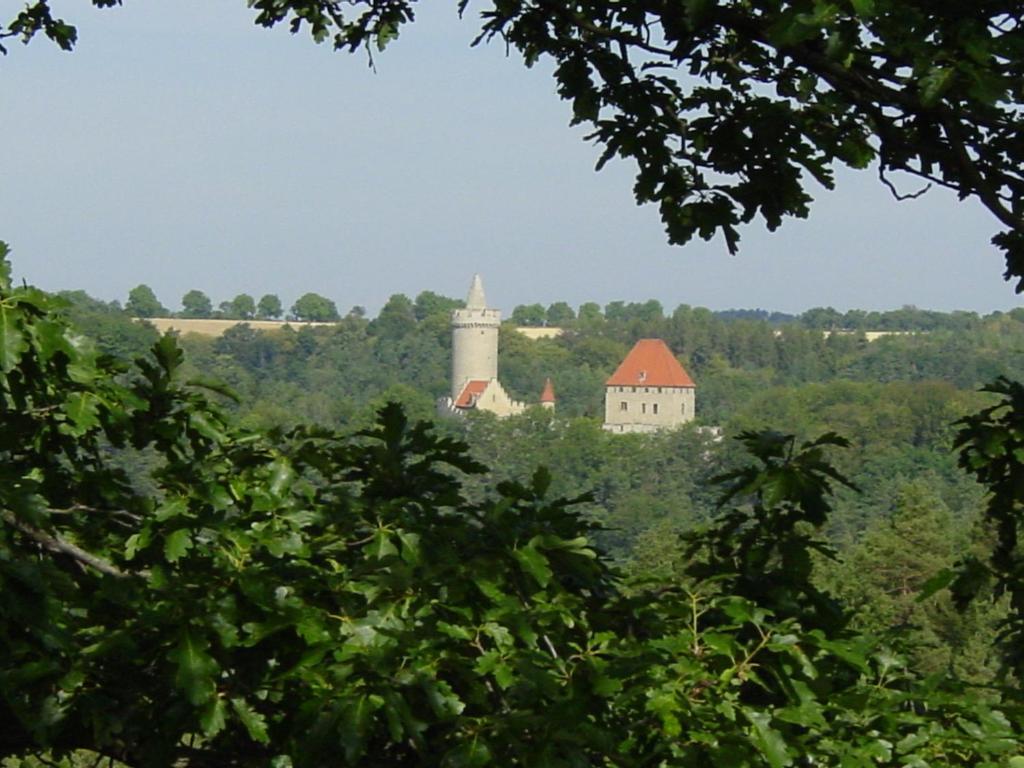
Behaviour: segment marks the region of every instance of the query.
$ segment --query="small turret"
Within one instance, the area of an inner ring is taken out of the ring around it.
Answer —
[[[540,398],[540,406],[553,411],[555,407],[555,395],[552,382],[550,378],[546,378],[545,383]]]

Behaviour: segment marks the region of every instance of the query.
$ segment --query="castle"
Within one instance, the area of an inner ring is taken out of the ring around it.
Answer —
[[[438,400],[438,412],[442,415],[464,415],[471,410],[492,412],[501,418],[524,412],[527,404],[512,399],[497,378],[499,328],[501,320],[500,310],[488,308],[481,278],[477,273],[473,278],[464,309],[453,310],[452,317],[451,395]],[[554,398],[551,394],[551,407]]]
[[[606,383],[604,429],[614,433],[649,432],[675,427],[693,420],[695,415],[695,384],[663,340],[658,339],[640,339]],[[473,410],[490,412],[501,418],[523,413],[528,404],[513,399],[498,380],[498,346],[501,315],[499,310],[488,307],[480,275],[474,275],[464,308],[452,311],[451,394],[437,402],[438,414],[462,416]],[[540,406],[552,410],[556,404],[552,381],[547,378],[540,399]]]

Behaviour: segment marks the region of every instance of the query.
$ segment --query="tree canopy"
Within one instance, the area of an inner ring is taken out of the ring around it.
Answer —
[[[265,294],[260,299],[257,306],[256,315],[259,319],[275,319],[280,317],[283,313],[283,308],[279,297],[274,294]]]
[[[740,226],[757,218],[773,230],[787,217],[808,216],[811,180],[831,189],[837,163],[859,169],[872,167],[897,198],[922,193],[914,187],[897,188],[907,177],[981,201],[1003,229],[992,239],[1006,257],[1006,277],[1024,291],[1024,144],[1020,129],[1024,64],[1024,13],[1016,2],[957,3],[926,0],[687,0],[681,3],[620,4],[599,0],[582,4],[547,0],[516,0],[482,6],[480,40],[498,39],[519,51],[528,65],[543,58],[554,62],[559,95],[572,103],[573,122],[591,125],[589,137],[601,146],[599,166],[615,156],[633,159],[637,166],[636,200],[658,204],[670,242],[683,244],[696,235],[706,239],[722,234],[730,252],[737,250]],[[251,0],[256,23],[270,28],[281,23],[345,50],[384,48],[414,16],[413,0]],[[48,0],[34,0],[0,31],[0,36],[28,40],[40,32],[69,50],[77,38],[74,26],[52,15]],[[92,0],[99,8],[118,4],[118,0]]]
[[[181,316],[185,318],[208,318],[212,315],[213,309],[211,300],[205,293],[197,289],[191,289],[183,295],[181,302],[183,310]]]
[[[327,322],[339,320],[339,314],[333,301],[313,292],[309,292],[297,299],[291,309],[292,316],[299,321],[314,322]]]
[[[229,304],[229,312],[226,316],[232,319],[251,319],[256,315],[257,307],[255,299],[249,294],[242,293],[234,297]]]
[[[165,316],[169,314],[167,310],[160,302],[153,291],[148,285],[140,284],[129,291],[128,298],[125,305],[125,310],[134,316],[144,318]]]

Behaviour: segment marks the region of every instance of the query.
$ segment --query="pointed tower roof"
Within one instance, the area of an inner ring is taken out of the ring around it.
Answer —
[[[540,403],[555,403],[555,395],[552,383],[550,378],[546,378],[545,383],[540,398]]]
[[[487,306],[484,290],[481,278],[479,274],[475,274],[466,299],[466,309],[485,309]]]
[[[640,339],[635,345],[607,382],[607,386],[695,387],[695,383],[676,358],[662,339]]]

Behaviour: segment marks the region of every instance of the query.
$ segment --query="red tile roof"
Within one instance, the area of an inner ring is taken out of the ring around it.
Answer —
[[[484,380],[470,380],[456,399],[454,405],[461,408],[468,408],[472,407],[488,385],[490,381]]]
[[[540,398],[540,403],[555,403],[555,395],[552,383],[550,378],[546,378],[544,386]]]
[[[695,388],[695,383],[662,339],[641,339],[635,345],[607,382],[605,386],[643,386]]]

